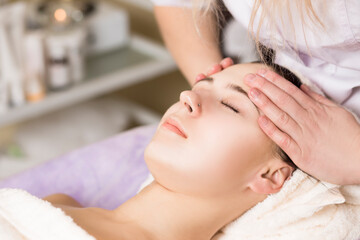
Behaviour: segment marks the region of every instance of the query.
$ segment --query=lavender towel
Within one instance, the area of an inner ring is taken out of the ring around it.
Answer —
[[[149,125],[136,128],[125,132],[104,141],[82,148],[21,173],[13,176],[0,182],[0,188],[18,188],[23,189],[36,196],[41,198],[54,193],[64,193],[73,197],[85,207],[99,207],[107,209],[114,209],[128,199],[135,195],[140,185],[146,178],[149,172],[143,158],[145,148],[150,141],[156,129],[156,125]]]

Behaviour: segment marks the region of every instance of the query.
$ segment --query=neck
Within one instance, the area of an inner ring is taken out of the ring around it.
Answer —
[[[207,240],[212,238],[218,230],[238,217],[258,202],[264,199],[264,196],[257,195],[246,189],[242,192],[232,196],[221,196],[210,198],[195,197],[173,192],[165,188],[155,181],[152,183],[135,196],[114,210],[116,217],[123,223],[135,223],[138,229],[135,231],[138,233],[140,228],[143,235],[148,239],[155,239],[159,240],[166,239],[172,239],[176,240],[189,239]]]

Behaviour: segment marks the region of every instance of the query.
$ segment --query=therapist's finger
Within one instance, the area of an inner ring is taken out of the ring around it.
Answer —
[[[207,72],[207,74],[208,76],[214,74],[223,70],[222,66],[220,64],[216,64],[212,66]]]
[[[296,121],[288,114],[279,108],[270,101],[268,97],[263,94],[258,90],[254,88],[249,91],[249,96],[256,106],[260,108],[266,116],[273,123],[280,129],[284,132],[285,132],[294,138],[300,134],[300,128]]]
[[[222,67],[224,69],[234,64],[233,60],[229,57],[225,58],[220,62],[220,64]]]
[[[271,82],[258,75],[249,74],[244,78],[244,82],[250,86],[250,87],[259,89],[260,91],[266,95],[261,98],[256,99],[258,102],[254,102],[272,121],[273,119],[270,114],[279,114],[278,107],[283,111],[288,114],[293,118],[297,118],[299,115],[303,115],[305,110],[293,97],[293,96],[288,94],[278,87]],[[278,126],[280,127],[277,122],[273,122]],[[268,97],[271,101],[271,102],[267,100]]]
[[[201,80],[207,77],[206,76],[206,75],[202,73],[201,73],[197,75],[195,79],[196,82]]]
[[[265,116],[261,116],[260,118],[259,116],[258,122],[261,128],[269,138],[273,141],[289,156],[290,156],[295,159],[299,156],[301,155],[301,150],[299,146],[290,136],[285,133],[281,131]]]
[[[316,101],[329,106],[336,106],[336,103],[333,102],[324,96],[321,95],[311,90],[307,85],[303,84],[302,83],[301,88],[308,96],[309,96]]]
[[[282,89],[284,93],[286,93],[294,99],[302,106],[306,106],[307,107],[315,105],[313,99],[306,94],[300,89],[291,82],[273,71],[266,69],[262,69],[257,72],[257,75],[259,75],[270,82],[275,86],[278,88]],[[268,89],[266,88],[271,85],[267,85],[265,83],[262,87],[263,82],[261,80],[260,83],[259,89],[265,93],[266,95],[271,96],[276,88]],[[280,99],[284,98],[286,99],[288,97],[282,96],[281,95],[277,97]],[[283,102],[278,103],[283,105]],[[287,104],[286,101],[285,104]]]

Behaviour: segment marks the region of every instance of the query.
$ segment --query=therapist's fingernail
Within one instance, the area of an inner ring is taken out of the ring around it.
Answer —
[[[268,118],[264,116],[260,117],[260,123],[262,126],[266,126],[269,122]]]
[[[219,63],[224,67],[225,66],[226,67],[234,64],[233,60],[229,57],[228,57],[224,59]]]
[[[250,91],[250,95],[254,98],[253,99],[257,100],[259,98],[260,94],[260,92],[259,91],[255,89],[251,89]]]
[[[311,89],[305,84],[302,84],[301,87],[301,89],[305,91],[306,92],[307,92]]]
[[[218,66],[216,65],[215,65],[211,67],[207,70],[206,74],[208,75],[208,76],[213,74],[219,71],[220,71]]]
[[[260,69],[257,73],[262,76],[264,76],[266,74],[267,70],[265,69]]]
[[[203,74],[199,74],[197,75],[195,80],[198,81],[204,79],[206,76]]]
[[[254,79],[256,76],[253,74],[250,74],[246,75],[246,76],[244,80],[249,83],[251,83]]]

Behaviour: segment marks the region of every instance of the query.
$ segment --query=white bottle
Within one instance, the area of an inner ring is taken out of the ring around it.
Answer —
[[[11,101],[12,106],[17,107],[22,105],[25,104],[26,100],[25,102],[24,84],[23,80],[24,78],[20,71],[16,72],[15,71],[12,77],[9,82],[10,93]]]
[[[4,22],[1,16],[3,16],[3,9],[0,9],[0,110],[0,114],[7,112],[8,108],[9,101],[8,100],[8,85],[6,81],[5,82],[3,67],[4,69],[4,62],[3,64],[4,59],[3,54],[1,50],[3,45],[2,42],[2,38],[3,40],[4,36],[1,36],[2,32],[3,34]]]
[[[1,76],[1,73],[0,76],[0,115],[7,112],[9,105],[8,92],[8,88],[7,84]]]
[[[84,79],[85,75],[85,68],[84,64],[85,52],[85,43],[86,33],[83,28],[78,28],[67,32],[66,34],[68,51],[70,71],[70,75],[72,80],[74,83],[78,83],[82,81]]]
[[[13,106],[19,106],[25,103],[24,81],[25,79],[24,69],[23,50],[23,46],[22,42],[24,38],[25,28],[25,21],[26,3],[20,1],[11,3],[11,13],[9,17],[10,27],[9,35],[10,43],[12,50],[13,58],[16,74],[14,74],[14,78],[10,84],[11,97],[11,101]]]
[[[24,68],[24,62],[23,57],[24,53],[23,48],[23,41],[25,33],[25,25],[26,19],[25,21],[26,8],[27,4],[24,2],[19,1],[21,2],[17,2],[11,3],[11,11],[9,15],[9,21],[11,26],[9,32],[12,46],[15,58],[17,64],[20,68],[22,71]]]
[[[26,84],[25,83],[26,98],[28,102],[38,102],[44,99],[45,95],[45,88],[39,75],[27,75]]]
[[[0,29],[0,53],[2,74],[2,78],[9,88],[10,92],[10,96],[11,102],[14,106],[19,106],[25,103],[25,100],[23,84],[23,73],[20,68],[19,64],[16,60],[16,55],[13,43],[11,41],[8,27],[12,27],[9,22],[7,18],[11,12],[11,5],[7,5],[8,8],[0,9],[2,12],[0,10],[0,22],[1,20]]]
[[[32,102],[36,102],[42,100],[45,96],[45,86],[44,82],[45,78],[45,62],[44,47],[43,43],[44,39],[43,31],[39,30],[27,32],[23,41],[24,43],[24,59],[26,76],[25,79],[25,93],[27,101]]]
[[[64,42],[62,38],[58,38],[55,36],[51,36],[47,38],[48,63],[48,87],[52,90],[59,90],[68,87],[71,83],[69,67],[69,61],[66,46],[66,42]]]

